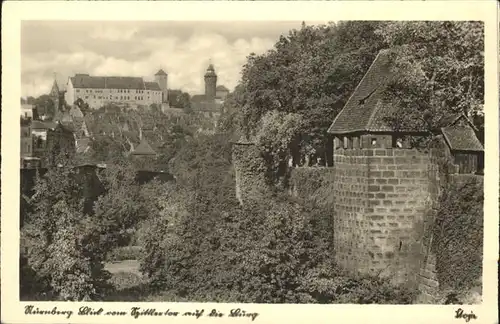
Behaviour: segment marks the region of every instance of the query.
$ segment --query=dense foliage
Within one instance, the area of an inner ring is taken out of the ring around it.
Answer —
[[[81,168],[75,168],[69,160],[59,166],[51,168],[42,176],[37,177],[33,195],[29,202],[32,213],[26,217],[21,231],[23,242],[23,249],[28,253],[23,255],[21,273],[21,293],[28,297],[33,293],[43,294],[53,299],[68,300],[99,300],[109,293],[109,273],[104,270],[104,261],[108,259],[107,254],[118,246],[128,245],[134,233],[138,222],[148,217],[154,211],[155,205],[151,202],[152,197],[161,197],[163,185],[156,182],[142,186],[135,181],[135,171],[129,164],[109,165],[105,171],[101,171],[99,184],[103,186],[103,190],[98,198],[90,194],[96,189],[87,187],[93,183],[89,177],[95,171],[87,172]],[[85,208],[89,201],[92,208]],[[30,282],[36,283],[36,290],[34,285]]]
[[[456,291],[462,291],[472,288],[475,283],[482,275],[483,226],[483,203],[484,199],[483,182],[473,178],[463,181],[451,182],[441,195],[433,232],[433,244],[432,249],[437,257],[437,268],[438,278],[442,288],[450,288]]]
[[[398,107],[396,114],[389,119],[393,126],[404,129],[436,131],[450,115],[458,113],[470,113],[480,129],[484,122],[481,118],[483,112],[484,94],[484,26],[482,22],[450,22],[393,22],[384,24],[377,32],[393,52],[393,67],[396,73],[400,76],[387,92],[386,96],[392,104]]]
[[[129,110],[113,105],[89,112],[84,102],[78,102],[92,134],[92,158],[109,166],[98,176],[104,194],[89,200],[81,175],[62,157],[60,167],[52,166],[45,175],[37,178],[34,195],[26,200],[28,214],[22,227],[23,246],[26,250],[21,259],[21,294],[28,295],[35,291],[60,300],[98,300],[110,295],[110,275],[104,268],[104,261],[136,256],[141,251],[140,270],[148,279],[140,284],[171,300],[272,303],[412,303],[413,291],[390,285],[385,279],[349,276],[335,266],[333,260],[331,202],[331,192],[312,172],[297,174],[293,180],[303,185],[303,191],[314,193],[314,199],[290,198],[277,191],[256,203],[239,204],[236,198],[234,172],[231,162],[231,140],[243,135],[255,142],[267,166],[261,169],[273,185],[286,175],[291,150],[300,148],[303,154],[321,153],[326,144],[328,128],[365,73],[380,49],[390,47],[395,54],[394,69],[405,76],[390,86],[385,99],[401,109],[388,121],[398,127],[415,125],[432,131],[440,126],[442,119],[458,111],[471,111],[480,128],[483,85],[482,32],[482,25],[474,22],[373,22],[365,21],[303,27],[279,38],[273,49],[261,55],[250,55],[243,68],[241,81],[224,104],[224,114],[214,135],[198,131],[213,122],[196,113],[168,117],[156,105]],[[447,263],[438,265],[444,280],[468,273],[479,274],[480,269],[461,264],[453,258],[455,246],[465,246],[466,255],[476,258],[480,241],[482,193],[469,183],[443,196],[438,220],[435,247]],[[158,160],[139,167],[166,170],[175,175],[175,183],[165,184],[155,181],[140,186],[135,179],[137,165],[130,164],[126,154],[144,137],[158,151]],[[179,91],[170,91],[171,104],[189,110],[189,96]],[[466,269],[459,274],[445,272],[451,269]],[[134,244],[141,247],[116,249]]]
[[[288,144],[292,150],[300,149],[303,155],[314,153],[321,156],[327,144],[327,129],[340,111],[381,49],[391,49],[391,67],[399,78],[391,83],[385,94],[386,105],[395,107],[395,113],[385,121],[394,128],[436,132],[453,115],[460,112],[469,113],[480,131],[479,138],[484,132],[483,102],[484,92],[484,31],[482,22],[396,22],[374,21],[350,21],[322,26],[304,26],[299,30],[294,30],[277,41],[273,49],[261,55],[250,54],[243,68],[241,81],[225,104],[225,113],[220,127],[231,131],[231,124],[234,132],[252,138],[260,131],[261,124],[267,113],[274,111],[287,114],[299,114],[302,121],[299,139],[295,138]],[[276,132],[276,142],[287,139]]]

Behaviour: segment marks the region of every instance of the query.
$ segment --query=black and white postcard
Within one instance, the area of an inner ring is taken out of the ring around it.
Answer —
[[[2,140],[1,323],[204,323],[294,323],[373,322],[498,323],[497,314],[499,93],[497,4],[493,1],[419,2],[408,1],[256,2],[36,2],[6,2],[2,23]]]

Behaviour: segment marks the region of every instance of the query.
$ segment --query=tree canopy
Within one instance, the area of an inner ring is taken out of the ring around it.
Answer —
[[[481,22],[395,22],[373,21],[349,21],[323,26],[304,26],[300,29],[291,31],[288,36],[281,36],[272,50],[260,55],[251,54],[244,65],[240,82],[225,104],[225,114],[222,125],[226,127],[229,120],[238,131],[250,137],[258,131],[261,118],[268,112],[274,110],[286,113],[296,113],[302,115],[302,143],[317,147],[325,144],[326,131],[335,117],[340,111],[381,49],[390,48],[394,54],[393,69],[402,76],[386,92],[387,105],[398,105],[398,112],[387,121],[396,127],[410,126],[430,130],[440,126],[439,121],[453,113],[465,111],[470,112],[476,121],[480,124],[484,90],[483,26]]]

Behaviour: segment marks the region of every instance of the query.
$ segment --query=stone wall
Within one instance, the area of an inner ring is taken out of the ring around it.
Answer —
[[[432,193],[434,170],[429,152],[405,149],[361,149],[345,150],[336,150],[335,159],[335,242],[337,262],[349,270],[362,273],[390,277],[394,283],[417,284],[417,275],[422,257],[421,246],[426,215],[434,198]]]
[[[334,167],[304,168],[293,168],[290,173],[289,194],[298,197],[312,200],[321,205],[330,207],[325,217],[333,217],[333,237],[335,262],[352,273],[359,273],[391,278],[392,283],[404,283],[413,288],[417,288],[421,293],[417,302],[426,303],[435,303],[441,298],[436,265],[438,256],[431,250],[433,237],[434,214],[439,207],[440,188],[450,182],[463,182],[475,175],[445,175],[443,166],[449,157],[442,149],[433,149],[425,151],[410,149],[391,148],[387,149],[377,148],[373,149],[336,149],[334,156]],[[235,145],[233,152],[233,160],[237,179],[236,188],[240,201],[252,198],[255,202],[266,193],[265,170],[257,148],[252,145]],[[453,174],[453,169],[447,169]]]

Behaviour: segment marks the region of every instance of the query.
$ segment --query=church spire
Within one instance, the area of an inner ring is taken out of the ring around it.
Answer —
[[[54,73],[54,78],[52,87],[51,91],[51,95],[54,96],[59,96],[59,88],[57,83],[56,74],[54,71],[53,75]]]

